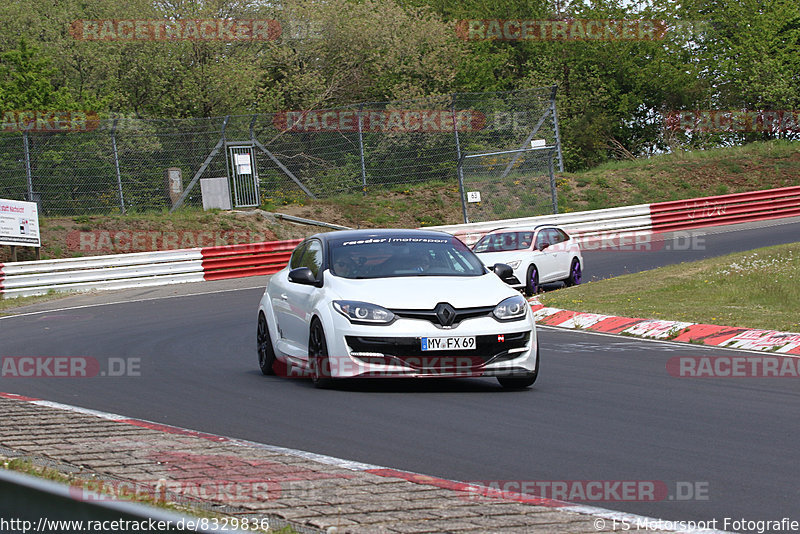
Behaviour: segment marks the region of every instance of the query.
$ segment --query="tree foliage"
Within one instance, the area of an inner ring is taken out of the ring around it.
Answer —
[[[0,36],[0,103],[4,109],[85,109],[147,117],[194,117],[336,106],[361,101],[393,100],[458,92],[507,91],[555,84],[559,87],[558,108],[567,166],[575,170],[610,159],[731,141],[730,137],[678,134],[665,129],[664,116],[674,110],[709,109],[798,109],[800,103],[800,5],[796,0],[653,0],[637,3],[618,0],[401,0],[205,0],[133,0],[123,3],[112,0],[43,2],[39,0],[11,0],[0,5],[4,31]],[[284,31],[276,41],[89,41],[76,39],[69,30],[75,20],[122,19],[183,20],[184,19],[279,19]],[[652,40],[516,41],[460,39],[455,30],[457,21],[473,19],[652,19],[666,21],[672,30],[663,38]],[[776,134],[762,133],[733,138],[737,142]]]

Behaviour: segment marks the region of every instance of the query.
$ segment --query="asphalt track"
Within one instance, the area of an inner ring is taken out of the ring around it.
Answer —
[[[399,381],[369,380],[332,391],[315,390],[307,380],[263,377],[257,369],[255,350],[255,311],[262,290],[250,289],[46,312],[0,319],[0,356],[90,356],[106,367],[109,358],[139,358],[139,376],[80,378],[0,378],[0,391],[22,394],[184,427],[458,480],[491,481],[647,480],[664,482],[672,497],[658,502],[594,502],[589,504],[671,520],[707,520],[728,517],[756,520],[798,519],[800,466],[796,460],[800,430],[797,423],[800,402],[797,379],[684,379],[671,377],[664,368],[669,357],[685,355],[733,355],[734,351],[541,328],[542,372],[534,389],[520,392],[503,391],[492,378],[443,381]],[[704,246],[678,250],[674,244],[649,251],[636,250],[586,251],[587,275],[601,277],[798,239],[800,222],[750,226],[704,235]],[[677,493],[677,483],[707,492],[707,498],[682,500]]]

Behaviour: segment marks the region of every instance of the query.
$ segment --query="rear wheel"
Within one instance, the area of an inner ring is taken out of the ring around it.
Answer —
[[[275,355],[270,336],[267,322],[263,313],[259,313],[257,333],[257,345],[259,366],[263,375],[274,375],[275,373],[273,366],[275,362]]]
[[[532,264],[528,268],[526,276],[525,295],[528,296],[532,296],[538,293],[540,288],[539,285],[539,277],[538,270],[536,266]]]
[[[315,317],[311,323],[308,348],[308,354],[309,364],[311,368],[311,376],[313,385],[318,388],[326,388],[331,386],[333,381],[331,374],[331,369],[324,330],[320,321]]]
[[[573,258],[571,266],[569,275],[565,282],[566,286],[570,286],[579,285],[582,280],[582,270],[580,262],[577,258]]]

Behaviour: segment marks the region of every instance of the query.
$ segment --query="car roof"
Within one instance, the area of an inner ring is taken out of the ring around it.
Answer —
[[[512,231],[516,232],[521,231],[533,231],[537,230],[541,228],[555,228],[562,229],[558,225],[552,224],[540,224],[533,226],[513,226],[497,228],[486,233],[488,235],[497,232],[507,232]]]
[[[446,232],[435,230],[409,229],[360,229],[358,230],[343,230],[319,233],[310,237],[319,239],[325,243],[335,240],[342,239],[346,240],[353,239],[382,238],[385,237],[430,237],[434,238],[451,237],[455,236]]]

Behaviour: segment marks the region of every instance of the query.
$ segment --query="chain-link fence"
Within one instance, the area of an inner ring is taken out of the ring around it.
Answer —
[[[293,202],[309,197],[323,198],[342,193],[369,192],[388,187],[425,182],[456,183],[460,159],[463,155],[527,148],[534,137],[553,147],[560,166],[560,149],[555,110],[555,86],[515,92],[459,94],[410,101],[363,103],[336,109],[287,111],[280,113],[177,120],[124,118],[100,120],[91,131],[59,132],[29,130],[0,133],[0,198],[36,200],[45,216],[172,209],[202,204],[200,178],[227,177],[234,207]],[[517,164],[510,175],[522,181],[524,165]],[[545,201],[537,197],[537,206]]]
[[[464,156],[459,165],[459,175],[462,181],[465,201],[463,205],[465,222],[478,222],[544,215],[558,212],[553,160],[557,149],[554,145],[519,150],[494,152]]]

